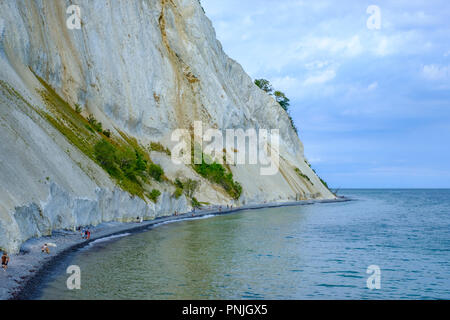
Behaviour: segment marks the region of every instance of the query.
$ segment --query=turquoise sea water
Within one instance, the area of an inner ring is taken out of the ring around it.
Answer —
[[[450,299],[450,190],[343,190],[341,194],[354,199],[350,202],[244,211],[236,214],[162,225],[148,231],[97,242],[72,254],[49,270],[32,296],[36,299]],[[81,290],[69,291],[66,286],[66,267],[75,264],[81,267]],[[369,276],[366,271],[371,264],[381,268],[381,290],[369,290],[365,282]]]

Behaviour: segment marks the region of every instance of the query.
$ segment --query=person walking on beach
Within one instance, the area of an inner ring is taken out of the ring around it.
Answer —
[[[50,251],[48,246],[46,242],[42,247],[41,250],[42,253],[50,254]]]
[[[4,251],[1,259],[2,265],[3,270],[6,271],[8,267],[8,262],[9,264],[10,259],[6,251]]]

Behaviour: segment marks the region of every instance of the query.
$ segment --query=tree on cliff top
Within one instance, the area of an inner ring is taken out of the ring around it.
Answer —
[[[275,91],[274,94],[275,99],[285,111],[288,111],[290,104],[290,99],[288,99],[284,93],[280,91]]]
[[[290,121],[292,127],[297,134],[298,134],[298,130],[289,112],[290,100],[283,92],[276,90],[275,89],[275,92],[273,87],[269,81],[265,79],[256,79],[254,82],[259,88],[263,90],[270,95],[273,96],[276,101],[286,112]]]
[[[256,79],[254,83],[261,89],[270,94],[272,94],[273,90],[273,88],[269,81],[265,79]]]

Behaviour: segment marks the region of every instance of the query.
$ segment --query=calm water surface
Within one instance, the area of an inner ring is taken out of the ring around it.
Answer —
[[[34,299],[450,299],[450,190],[345,190],[340,193],[357,200],[351,202],[256,210],[205,219],[166,224],[142,233],[97,242],[73,254],[53,268],[33,295]],[[81,290],[69,291],[66,286],[66,267],[73,264],[81,267]],[[371,264],[381,267],[381,289],[371,291],[366,287],[367,269]]]

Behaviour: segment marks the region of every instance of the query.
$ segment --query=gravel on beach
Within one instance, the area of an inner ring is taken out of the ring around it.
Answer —
[[[202,217],[208,215],[215,215],[228,214],[244,210],[267,208],[273,207],[303,205],[318,203],[326,203],[340,201],[346,201],[349,199],[339,199],[335,200],[319,200],[301,201],[285,203],[277,203],[250,205],[232,208],[228,208],[225,206],[218,206],[183,214],[158,218],[154,220],[141,222],[127,223],[113,222],[103,223],[97,226],[88,228],[91,233],[91,237],[87,240],[82,238],[81,231],[54,231],[51,236],[31,239],[25,242],[22,246],[19,254],[10,255],[10,261],[7,271],[0,270],[0,300],[15,299],[20,296],[22,289],[26,286],[27,282],[38,274],[46,264],[51,262],[62,253],[71,250],[75,250],[99,239],[123,233],[144,230],[161,223],[183,220]],[[53,243],[57,247],[49,246],[50,254],[41,252],[41,248],[46,243]]]

